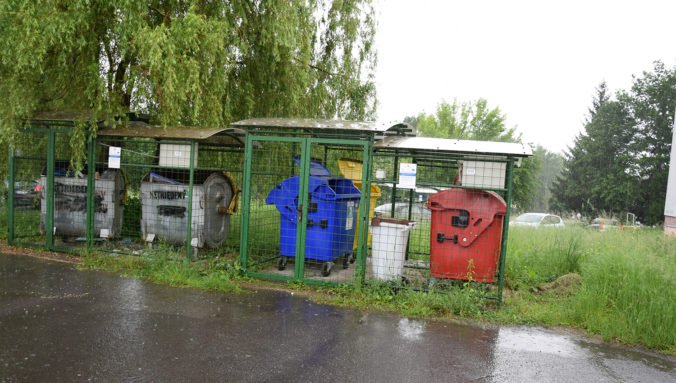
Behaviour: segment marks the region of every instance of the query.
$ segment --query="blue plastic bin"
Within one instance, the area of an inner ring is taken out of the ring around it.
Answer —
[[[340,178],[309,176],[309,193],[305,259],[327,262],[322,270],[325,277],[331,272],[332,262],[341,257],[345,260],[342,266],[346,267],[353,256],[353,244],[357,221],[357,215],[361,194],[350,179]],[[271,190],[266,199],[266,204],[274,204],[280,213],[280,260],[278,264],[278,269],[283,270],[289,257],[295,257],[296,251],[296,231],[299,215],[298,197],[299,183],[299,176],[286,179],[278,184]]]

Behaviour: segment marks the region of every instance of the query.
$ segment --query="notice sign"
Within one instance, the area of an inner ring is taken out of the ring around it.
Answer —
[[[399,172],[399,183],[397,184],[397,188],[410,189],[415,189],[416,185],[416,181],[417,165],[412,163],[400,163]]]
[[[110,146],[109,149],[109,156],[108,167],[112,169],[118,169],[120,168],[121,158],[121,147],[116,147]]]

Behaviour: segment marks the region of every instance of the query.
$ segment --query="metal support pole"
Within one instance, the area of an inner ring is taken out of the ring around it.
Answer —
[[[390,217],[393,218],[395,214],[396,196],[397,189],[396,184],[395,182],[392,186],[391,204],[391,208]],[[399,160],[397,151],[395,151],[394,163],[393,174],[393,180],[398,174]]]
[[[328,167],[328,145],[324,145],[324,150],[323,165],[326,167]]]
[[[505,188],[506,188],[506,213],[503,219],[503,228],[501,246],[501,251],[499,263],[499,273],[498,280],[499,278],[498,291],[498,307],[502,306],[502,301],[505,278],[505,264],[507,251],[507,244],[509,227],[512,193],[512,182],[513,176],[514,160],[511,158],[507,165],[507,176]]]
[[[243,190],[242,191],[242,205],[240,227],[240,266],[243,273],[247,272],[248,244],[250,210],[251,178],[252,154],[253,141],[250,135],[247,135],[245,143],[244,156]]]
[[[95,162],[96,140],[92,132],[93,128],[90,126],[87,137],[88,141],[87,150],[87,189],[86,202],[87,206],[86,215],[86,243],[87,251],[91,251],[93,246],[95,229],[94,224],[95,204],[94,206],[95,192],[95,182],[96,170]]]
[[[48,135],[47,162],[46,208],[45,226],[46,234],[46,247],[52,251],[54,247],[54,178],[55,156],[55,142],[56,136],[54,130],[49,130]]]
[[[189,178],[188,199],[187,236],[186,253],[186,257],[188,260],[191,259],[192,251],[192,226],[193,214],[192,216],[193,208],[193,196],[194,176],[195,142],[191,140],[190,147]]]
[[[11,146],[9,146],[8,153],[8,184],[7,207],[7,230],[8,228],[7,236],[8,234],[7,241],[9,245],[14,245],[14,204],[15,182],[15,173],[14,152],[14,148]]]
[[[368,248],[369,218],[371,195],[371,182],[370,177],[372,173],[372,142],[364,147],[362,157],[362,193],[359,210],[360,214],[359,218],[361,223],[358,240],[355,267],[356,265],[356,285],[358,289],[365,284],[366,266],[366,260]]]
[[[297,226],[295,263],[294,276],[297,280],[302,280],[304,276],[304,266],[305,261],[307,228],[308,196],[310,176],[310,167],[313,139],[305,139],[301,144],[301,151],[300,156],[301,160],[298,197],[300,213],[300,218]]]

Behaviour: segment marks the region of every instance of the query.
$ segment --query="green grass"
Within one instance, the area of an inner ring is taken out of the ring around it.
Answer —
[[[239,274],[238,264],[235,260],[215,258],[197,262],[189,262],[181,251],[177,251],[171,247],[162,246],[145,252],[140,256],[115,255],[99,254],[95,253],[83,256],[83,261],[79,267],[83,269],[104,270],[119,272],[126,276],[145,279],[154,282],[173,286],[190,287],[228,292],[239,291],[241,287],[235,282]]]

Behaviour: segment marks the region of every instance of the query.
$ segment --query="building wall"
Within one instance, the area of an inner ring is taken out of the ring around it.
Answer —
[[[664,223],[665,233],[676,234],[676,116],[674,122],[674,127],[672,130],[672,144],[670,160],[669,174],[665,204],[665,219]],[[667,223],[671,221],[671,225]]]
[[[664,230],[666,234],[676,235],[676,217],[666,216],[665,217],[664,226]]]

